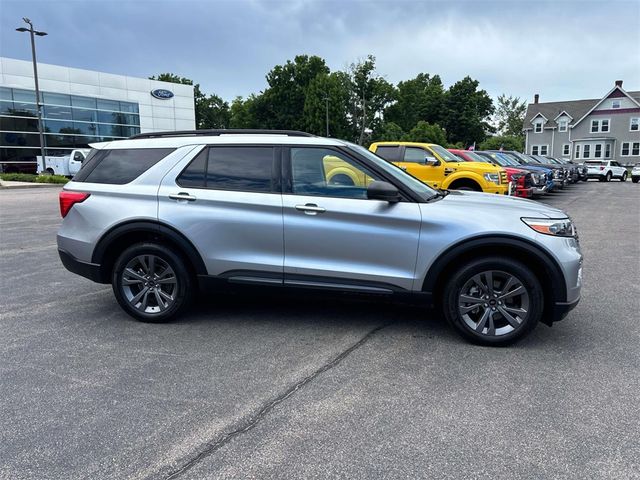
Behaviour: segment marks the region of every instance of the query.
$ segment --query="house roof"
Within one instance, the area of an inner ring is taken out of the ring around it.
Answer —
[[[603,99],[601,98],[597,99],[579,100],[568,101],[537,103],[529,104],[525,115],[524,128],[530,128],[531,122],[539,113],[548,119],[551,118],[555,119],[563,111],[570,115],[574,119],[581,119]],[[626,91],[628,95],[638,102],[640,102],[640,91]]]

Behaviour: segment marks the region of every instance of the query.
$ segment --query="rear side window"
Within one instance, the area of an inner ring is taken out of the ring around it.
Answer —
[[[100,183],[107,184],[125,184],[134,180],[162,159],[175,150],[174,148],[153,148],[151,149],[120,149],[92,151],[80,170],[72,180],[79,182]]]
[[[268,193],[272,191],[272,185],[274,158],[274,147],[250,147],[210,147],[197,155],[176,180],[177,184],[184,187]]]
[[[400,146],[377,146],[375,153],[379,156],[383,158],[388,161],[395,162],[400,161]]]

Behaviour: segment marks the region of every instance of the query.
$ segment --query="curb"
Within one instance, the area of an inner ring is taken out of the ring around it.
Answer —
[[[4,181],[0,180],[0,189],[4,190],[5,189],[11,189],[34,188],[46,188],[57,187],[62,188],[65,184],[49,184],[45,183],[25,182],[18,182]]]

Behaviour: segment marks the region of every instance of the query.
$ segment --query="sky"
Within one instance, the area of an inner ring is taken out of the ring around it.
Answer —
[[[640,0],[471,1],[301,0],[0,0],[0,56],[28,60],[32,58],[27,34],[15,32],[16,27],[23,26],[22,17],[30,17],[37,29],[46,31],[49,36],[36,38],[39,62],[141,77],[170,72],[193,79],[205,93],[216,93],[227,101],[266,89],[265,75],[274,65],[281,64],[299,54],[319,55],[332,70],[345,69],[350,63],[374,54],[378,73],[392,83],[412,78],[421,72],[440,75],[446,87],[469,75],[494,98],[503,93],[529,101],[539,92],[541,102],[601,97],[621,78],[627,90],[640,90]]]

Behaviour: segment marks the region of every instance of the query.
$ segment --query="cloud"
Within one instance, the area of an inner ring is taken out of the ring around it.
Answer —
[[[182,0],[102,1],[59,0],[52,2],[25,0],[3,0],[3,13],[0,25],[0,55],[30,59],[28,40],[14,31],[22,16],[30,16],[37,26],[51,34],[38,41],[39,61],[143,77],[169,71],[195,79],[208,92],[214,92],[227,99],[265,89],[267,70],[299,54],[320,54],[335,71],[370,53],[377,57],[378,72],[394,83],[422,72],[440,75],[448,85],[470,74],[493,96],[505,93],[529,99],[536,93],[549,100],[598,97],[608,90],[616,79],[624,79],[627,88],[640,90],[640,4],[636,1],[601,2],[595,1],[497,1],[485,2],[427,1],[294,1],[244,0],[207,2]]]

